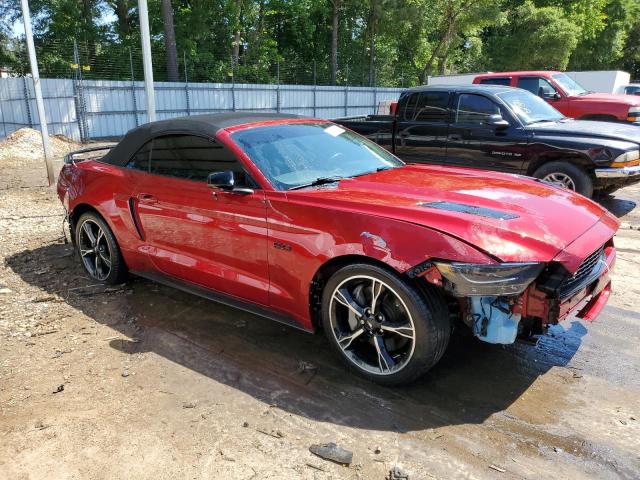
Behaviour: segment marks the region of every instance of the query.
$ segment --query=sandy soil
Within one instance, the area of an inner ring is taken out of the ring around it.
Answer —
[[[323,337],[307,334],[137,278],[119,288],[103,288],[88,279],[62,235],[62,211],[52,189],[40,187],[0,190],[0,478],[61,478],[384,479],[395,465],[409,473],[411,479],[488,478],[640,478],[640,246],[640,188],[627,188],[605,203],[625,221],[617,237],[619,257],[614,276],[615,292],[601,317],[591,325],[574,319],[557,326],[536,345],[491,346],[466,338],[455,338],[441,363],[415,386],[399,389],[381,388],[347,374],[328,350]],[[348,467],[327,462],[309,453],[310,444],[333,441],[354,452],[354,463]]]

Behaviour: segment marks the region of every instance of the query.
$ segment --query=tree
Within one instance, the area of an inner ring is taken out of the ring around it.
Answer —
[[[588,34],[583,34],[570,59],[569,68],[579,70],[586,70],[615,68],[623,62],[626,44],[630,33],[639,26],[635,24],[640,4],[634,0],[607,0],[602,7],[597,18],[602,17],[602,22],[596,27],[591,26],[588,30]]]
[[[509,14],[507,23],[491,30],[486,43],[487,65],[494,70],[518,70],[551,69],[564,70],[567,66],[570,57],[576,47],[580,33],[580,28],[569,20],[561,8],[552,6],[539,8],[531,1],[527,0],[521,5],[512,10]]]
[[[167,80],[171,82],[175,82],[179,81],[178,64],[176,40],[173,17],[173,9],[171,0],[162,0],[161,5],[164,28],[165,57],[167,74]]]
[[[343,0],[330,0],[332,8],[331,15],[331,37],[330,70],[330,84],[335,85],[337,80],[338,62],[338,34],[340,10]]]
[[[116,18],[116,31],[117,31],[121,41],[128,40],[131,33],[131,23],[130,18],[131,0],[107,0],[106,3],[112,10]]]

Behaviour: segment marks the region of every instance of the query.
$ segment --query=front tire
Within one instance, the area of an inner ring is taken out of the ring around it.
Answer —
[[[533,176],[540,179],[545,182],[559,187],[575,191],[588,198],[592,198],[594,189],[593,182],[588,173],[578,166],[567,161],[553,161],[544,164],[534,172]]]
[[[329,279],[324,289],[322,299],[322,319],[324,330],[332,347],[349,369],[362,376],[377,383],[390,386],[410,383],[428,371],[442,356],[448,344],[451,330],[447,304],[435,287],[427,285],[421,290],[393,273],[377,266],[366,264],[353,264],[340,269]]]
[[[126,279],[127,270],[120,249],[113,233],[107,224],[96,212],[86,212],[80,216],[76,224],[75,233],[75,243],[84,268],[92,279],[107,284],[120,284]]]

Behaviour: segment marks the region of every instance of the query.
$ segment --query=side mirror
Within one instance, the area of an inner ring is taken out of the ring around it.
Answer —
[[[207,182],[208,186],[214,188],[218,188],[222,190],[229,191],[233,190],[235,183],[234,171],[222,171],[220,172],[215,172],[208,175]]]
[[[255,191],[251,188],[240,188],[235,186],[235,176],[233,171],[223,171],[219,172],[215,172],[208,175],[207,182],[208,186],[212,188],[217,188],[224,191],[240,194],[251,194]]]
[[[509,122],[503,118],[500,114],[493,114],[495,115],[490,115],[487,119],[486,123],[487,125],[496,129],[505,129],[509,127]]]
[[[561,98],[559,93],[549,87],[543,86],[542,85],[539,89],[538,97],[539,96],[544,99],[549,100],[558,100]]]

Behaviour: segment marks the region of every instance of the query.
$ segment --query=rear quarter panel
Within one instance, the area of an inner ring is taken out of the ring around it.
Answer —
[[[58,193],[64,197],[64,192],[67,192],[68,211],[71,214],[88,206],[94,209],[102,216],[116,236],[121,251],[128,267],[135,270],[144,271],[149,269],[147,258],[143,251],[143,243],[138,236],[130,211],[128,203],[133,194],[133,187],[130,173],[128,169],[94,161],[86,161],[70,165],[66,165],[61,173],[58,185]]]

